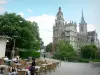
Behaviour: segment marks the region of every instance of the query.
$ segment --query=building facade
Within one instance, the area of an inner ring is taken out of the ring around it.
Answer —
[[[64,29],[65,28],[64,34],[65,32],[65,41],[67,41],[72,45],[74,49],[77,49],[77,28],[75,27],[77,27],[76,23],[72,21],[72,23],[70,20],[70,23],[67,23],[66,21],[65,25]]]
[[[61,11],[61,7],[59,7],[58,11],[56,16],[55,23],[53,26],[53,51],[55,49],[55,45],[59,40],[63,40],[67,41],[72,45],[75,50],[77,50],[81,48],[83,46],[87,44],[91,44],[92,43],[96,45],[98,48],[100,44],[99,43],[98,35],[97,35],[96,31],[92,31],[88,32],[87,28],[87,24],[84,18],[83,11],[82,9],[81,23],[80,21],[79,26],[79,32],[77,32],[77,26],[76,22],[70,21],[70,23],[68,23],[64,21],[63,12]]]

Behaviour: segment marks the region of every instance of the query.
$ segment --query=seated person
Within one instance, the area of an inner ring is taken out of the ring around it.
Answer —
[[[32,58],[32,63],[29,70],[31,75],[34,75],[35,73],[35,69],[36,63],[35,58]]]
[[[34,66],[35,68],[36,64],[35,58],[32,58],[32,66]]]
[[[25,68],[27,69],[31,69],[29,68],[31,67],[28,63]]]
[[[15,61],[13,62],[18,63],[19,63],[19,61],[17,57]]]
[[[35,65],[34,67],[32,63],[29,69],[31,75],[35,75]]]
[[[15,56],[12,60],[12,61],[16,61],[17,59]]]
[[[18,58],[15,57],[11,60],[15,63],[19,63],[19,62]]]

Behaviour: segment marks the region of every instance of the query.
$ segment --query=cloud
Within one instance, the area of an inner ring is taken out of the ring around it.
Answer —
[[[5,11],[4,5],[12,1],[15,1],[13,0],[0,0],[0,14],[4,13]]]
[[[23,14],[25,13],[21,12],[17,14],[20,15],[22,17],[25,15]]]
[[[5,9],[2,7],[0,7],[0,14],[4,13]]]
[[[40,36],[44,42],[44,45],[46,45],[50,42],[52,42],[52,38],[53,32],[52,33],[53,28],[52,30],[55,19],[55,16],[47,15],[45,14],[40,16],[35,16],[27,18],[27,20],[34,22],[32,21],[34,21],[38,23]]]
[[[30,9],[28,9],[28,12],[34,12]]]
[[[4,5],[9,1],[5,0],[0,0],[0,14],[4,13],[5,9],[3,5]]]
[[[6,4],[8,1],[6,0],[0,0],[0,5]]]
[[[94,24],[87,24],[87,27],[88,31],[94,31],[96,28]]]

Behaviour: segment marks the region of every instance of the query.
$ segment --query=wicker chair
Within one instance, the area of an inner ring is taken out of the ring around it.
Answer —
[[[18,71],[18,75],[27,75],[26,71]]]
[[[0,65],[4,65],[5,63],[3,59],[0,59]]]
[[[50,66],[50,69],[55,71],[56,67],[56,63],[52,63]]]

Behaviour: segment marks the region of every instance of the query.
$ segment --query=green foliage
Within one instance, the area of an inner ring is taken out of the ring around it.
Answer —
[[[58,58],[62,59],[66,57],[68,60],[68,58],[72,58],[76,55],[74,49],[73,48],[69,43],[62,40],[58,42],[56,46],[56,53],[54,54],[54,58]]]
[[[34,50],[28,50],[24,49],[20,51],[19,50],[19,54],[21,58],[33,57],[38,58],[40,57],[40,52],[38,52]]]
[[[46,47],[46,52],[51,52],[52,50],[52,43],[49,43]]]
[[[0,35],[6,35],[10,37],[14,38],[14,36],[18,36],[14,39],[16,39],[16,47],[20,48],[33,49],[38,50],[40,46],[40,43],[39,30],[38,26],[36,22],[31,22],[27,21],[19,15],[17,15],[14,13],[5,13],[2,15],[0,15]]]
[[[79,59],[76,61],[80,62],[89,63],[90,60],[88,59]]]
[[[92,44],[93,45],[86,45],[81,48],[81,54],[82,58],[88,59],[92,58],[90,59],[95,59],[97,55],[97,47],[96,46]]]
[[[93,62],[100,62],[100,59],[96,59],[94,60],[90,60]]]

